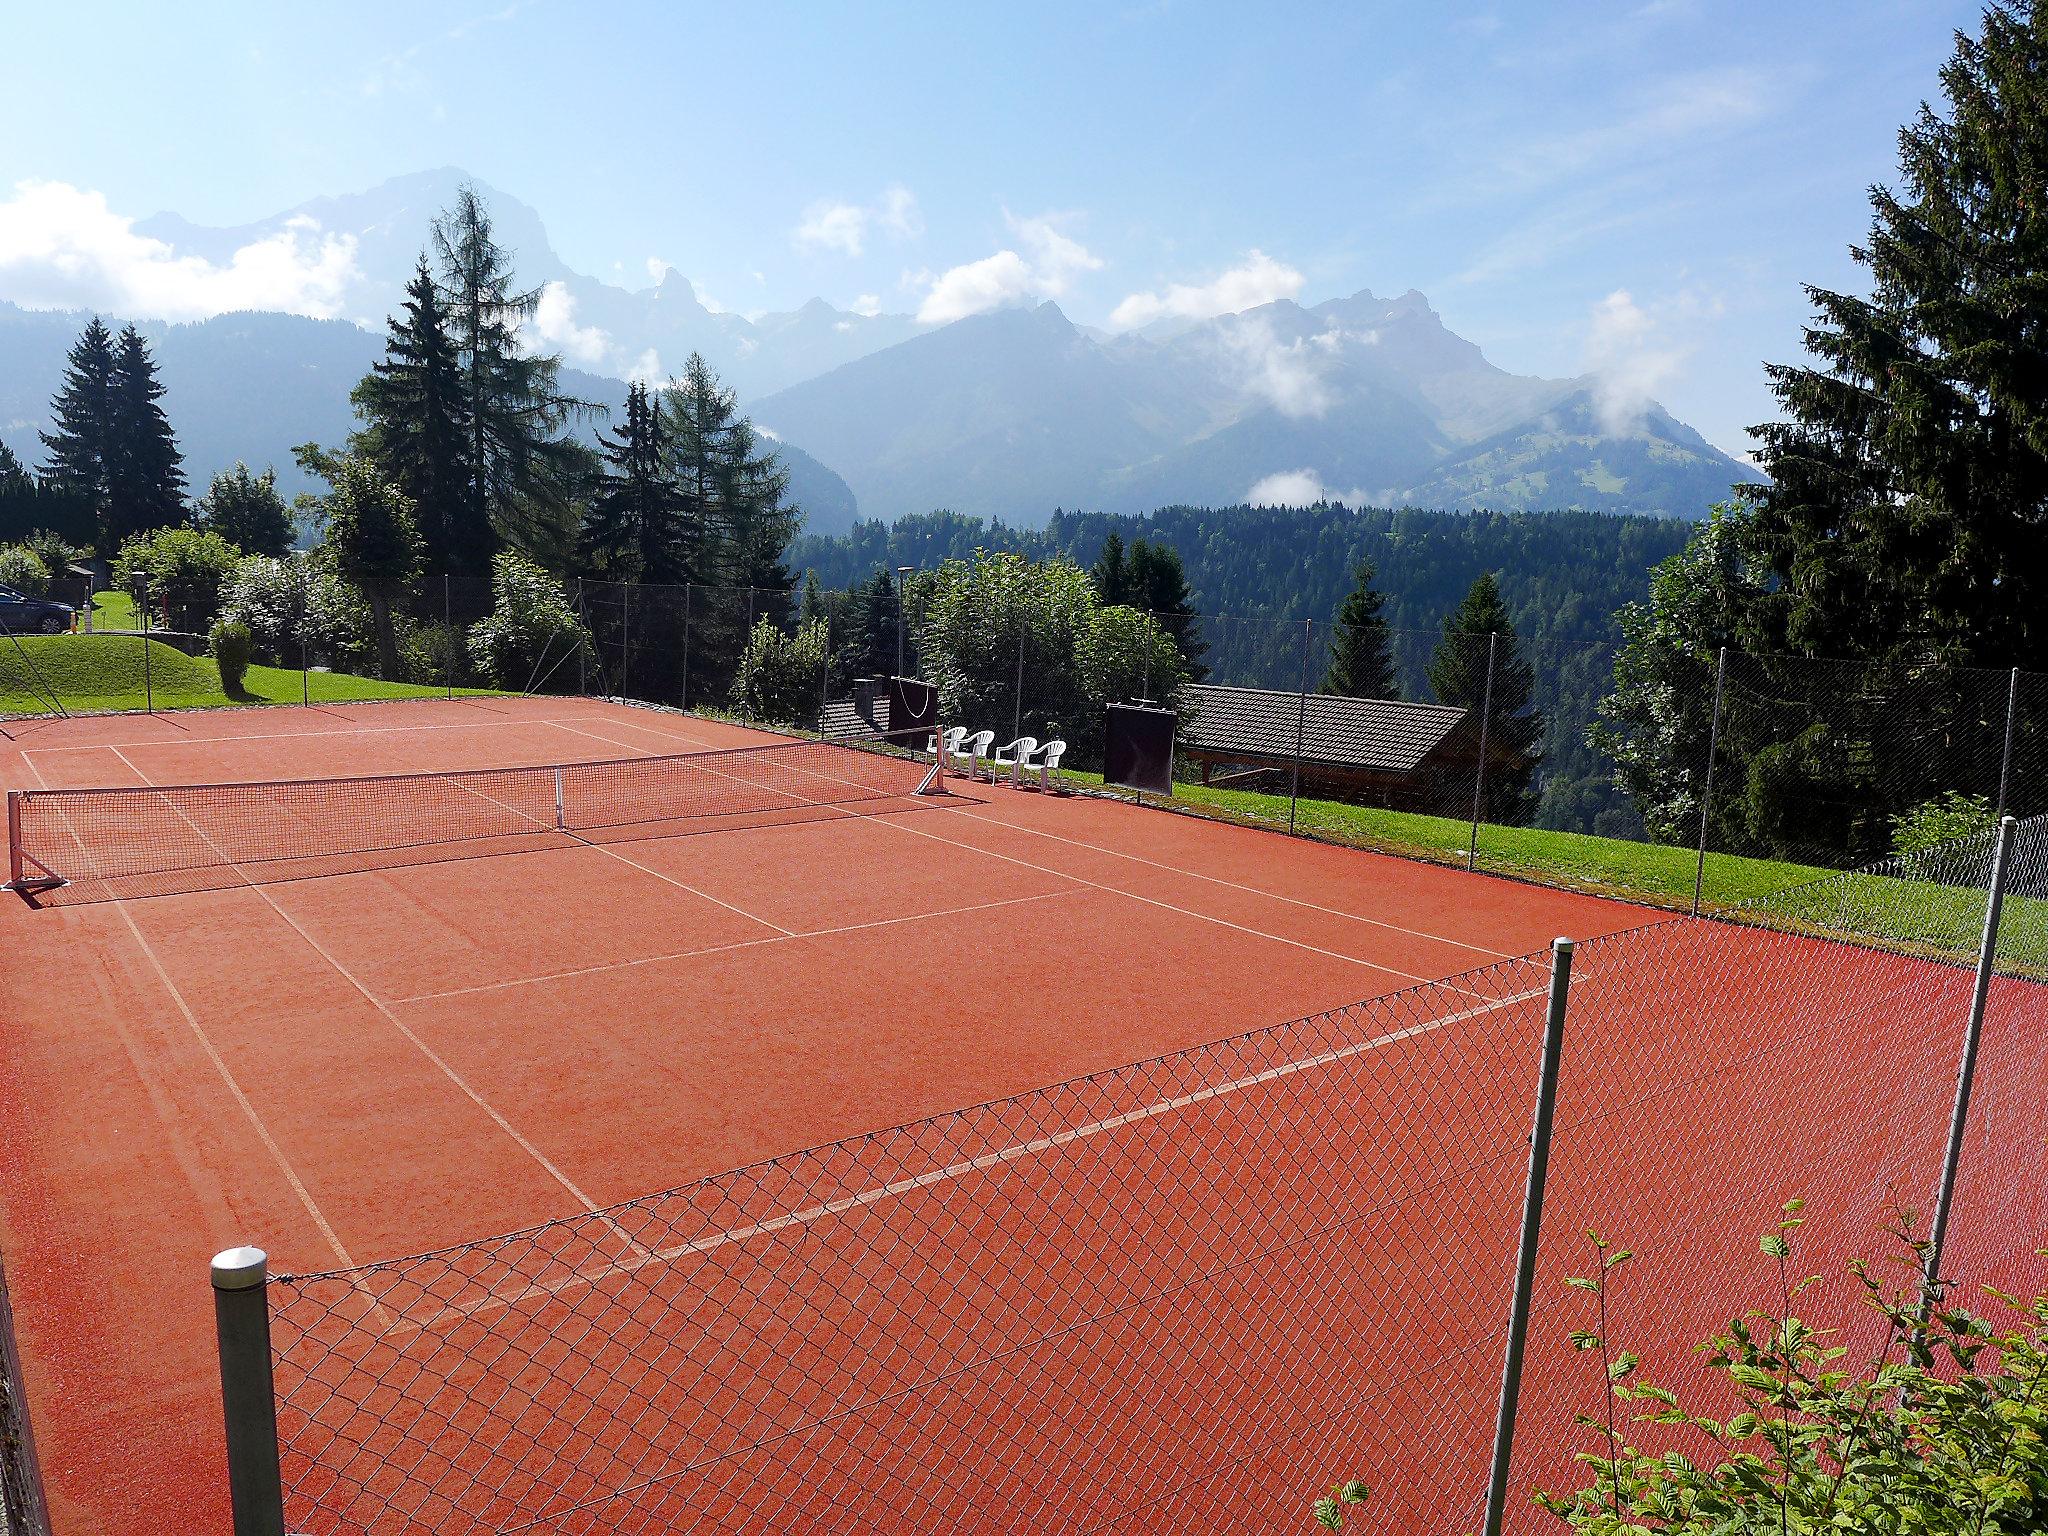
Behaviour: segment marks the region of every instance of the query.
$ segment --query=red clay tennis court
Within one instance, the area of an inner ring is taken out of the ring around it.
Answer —
[[[12,728],[0,774],[13,790],[225,785],[368,776],[475,775],[449,799],[253,789],[147,797],[150,813],[31,796],[32,844],[75,883],[0,909],[7,1030],[4,1247],[35,1433],[57,1530],[116,1532],[225,1528],[218,1392],[204,1264],[217,1248],[258,1242],[281,1272],[347,1271],[591,1212],[779,1156],[978,1105],[1510,960],[1565,932],[1581,939],[1656,920],[1642,909],[1113,803],[947,780],[945,797],[915,795],[915,775],[864,754],[674,714],[584,700],[528,698],[61,720]],[[582,825],[556,805],[609,796],[641,806]],[[693,783],[637,762],[701,755]],[[1518,974],[1496,995],[1465,986],[1480,1011],[1529,991]],[[1081,1204],[1105,1222],[1129,1196],[1104,1188]],[[1520,1063],[1500,1075],[1506,1104],[1527,1099]],[[1460,1113],[1515,1122],[1479,1094]],[[607,1217],[604,1241],[648,1246]]]

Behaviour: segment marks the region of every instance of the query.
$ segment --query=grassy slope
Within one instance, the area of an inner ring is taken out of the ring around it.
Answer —
[[[446,690],[344,674],[250,666],[240,693],[226,693],[211,657],[190,657],[168,645],[133,635],[21,636],[19,651],[11,640],[0,636],[0,714],[35,714],[49,708],[23,662],[25,657],[72,712],[135,710],[145,708],[144,647],[148,653],[148,695],[158,708],[216,707],[270,703],[325,702],[437,696]]]
[[[1984,892],[1929,882],[1832,871],[1798,864],[1709,853],[1705,862],[1702,899],[1710,910],[1754,903],[1747,917],[1766,926],[1820,933],[1859,935],[1911,952],[1973,958],[1981,938]],[[1622,897],[1665,907],[1690,908],[1697,864],[1697,850],[1570,833],[1487,825],[1480,828],[1477,867],[1550,885]],[[1320,839],[1463,865],[1472,829],[1467,821],[1305,799],[1296,805],[1296,830]],[[1172,803],[1207,814],[1263,826],[1288,825],[1286,796],[1177,784]],[[2048,901],[2011,899],[2001,929],[2001,966],[2037,975],[2048,958]],[[1076,781],[1099,785],[1100,775],[1075,773]]]

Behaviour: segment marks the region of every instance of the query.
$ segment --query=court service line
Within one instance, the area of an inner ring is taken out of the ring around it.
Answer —
[[[144,747],[174,745],[208,746],[241,742],[456,730],[501,729],[554,724],[565,718],[587,718],[580,717],[517,717],[501,720],[478,720],[437,724],[383,725],[353,725],[343,728],[234,734],[211,737],[154,738],[134,741],[22,748],[20,755],[105,751],[126,747]]]
[[[114,903],[139,948],[224,1085],[329,1247],[342,1258],[345,1267],[354,1268],[356,1263],[247,1094],[200,1023],[196,1013],[136,921],[126,900],[117,898]],[[38,767],[31,762],[27,766],[44,788],[50,787]],[[66,817],[66,825],[83,854],[84,846]]]
[[[595,1212],[600,1206],[460,1074],[371,991],[265,889],[245,877],[245,886],[260,898],[312,948],[344,980],[367,1001],[453,1084],[534,1160],[588,1212]],[[180,818],[223,859],[224,864],[240,873],[240,866],[226,856],[181,809]],[[148,786],[151,780],[116,748],[115,755]],[[628,1243],[637,1250],[641,1246],[627,1235]]]
[[[777,937],[758,937],[658,955],[630,958],[596,965],[391,999],[394,1006],[399,1006],[513,988],[611,972],[665,962],[810,939],[833,936],[972,913],[1082,894],[1078,889],[1063,889],[932,911],[915,913],[816,930],[801,930]]]
[[[430,1330],[449,1318],[465,1318],[518,1306],[526,1301],[637,1272],[651,1264],[675,1262],[901,1196],[1027,1158],[1131,1125],[1139,1124],[1305,1072],[1332,1065],[1500,1010],[1544,997],[1548,988],[1535,988],[1439,1017],[1127,1111],[832,1200],[665,1248],[648,1250],[632,1261],[616,1261],[588,1270],[576,1270],[556,1281],[536,1282],[511,1293],[486,1295],[473,1302],[453,1302],[425,1321],[400,1323],[386,1334]]]
[[[1250,935],[1412,981],[1436,981],[1442,979],[1408,972],[1399,968],[1330,950],[1304,941],[1250,927],[1231,920],[1099,882],[1061,870],[912,827],[900,826],[899,830],[1077,884]],[[850,784],[856,782],[797,765],[795,771],[830,782]],[[803,805],[817,805],[792,791],[759,786]],[[651,749],[637,747],[634,743],[611,741],[611,745],[626,747],[646,755],[655,755]],[[854,819],[865,821],[883,820],[848,811]]]

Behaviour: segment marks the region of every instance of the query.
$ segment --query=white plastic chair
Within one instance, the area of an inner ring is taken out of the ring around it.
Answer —
[[[961,744],[968,733],[964,726],[947,727],[943,734],[943,739],[928,737],[926,750],[936,755],[942,767],[947,765],[958,752]]]
[[[991,783],[995,780],[996,770],[1008,768],[1012,787],[1021,787],[1023,773],[1029,760],[1038,747],[1038,739],[1023,735],[996,751],[991,764]]]
[[[968,734],[953,747],[948,767],[952,770],[964,772],[970,780],[979,777],[982,762],[988,756],[995,734],[991,729]],[[992,769],[989,782],[994,782]]]
[[[1039,788],[1046,793],[1059,793],[1058,769],[1068,744],[1062,739],[1053,739],[1040,746],[1037,760],[1022,764],[1022,772],[1036,771],[1039,777]]]

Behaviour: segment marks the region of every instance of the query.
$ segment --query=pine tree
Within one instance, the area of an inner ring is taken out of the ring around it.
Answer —
[[[1089,571],[1090,577],[1104,606],[1125,604],[1128,581],[1124,542],[1119,534],[1112,531],[1106,535],[1101,553]]]
[[[1209,673],[1202,660],[1208,648],[1201,639],[1182,560],[1177,549],[1167,543],[1140,538],[1130,546],[1122,602],[1150,614],[1173,639],[1187,667],[1189,682],[1201,682]]]
[[[735,393],[723,385],[701,355],[691,354],[680,377],[670,382],[662,398],[670,482],[677,498],[681,528],[696,550],[697,579],[727,590],[708,601],[691,664],[716,688],[735,663],[751,625],[764,617],[785,629],[791,620],[789,594],[795,583],[784,558],[802,516],[798,508],[784,500],[789,479],[771,452],[762,452],[752,425],[738,412]]]
[[[899,620],[901,612],[896,574],[880,568],[868,578],[852,587],[848,595],[849,656],[845,667],[850,676],[883,677],[895,674],[898,668]],[[911,665],[906,655],[904,665]]]
[[[1487,747],[1482,815],[1486,821],[1512,825],[1526,824],[1536,808],[1531,781],[1541,761],[1542,716],[1531,708],[1534,674],[1522,653],[1496,578],[1491,572],[1481,574],[1445,622],[1443,637],[1426,670],[1432,687],[1440,703],[1479,712],[1485,706]]]
[[[380,469],[412,502],[425,549],[426,570],[474,578],[487,574],[496,542],[488,517],[479,513],[473,495],[462,373],[445,303],[422,252],[400,312],[387,323],[386,352],[351,392],[351,401],[365,424],[350,446]]]
[[[606,580],[681,583],[690,580],[693,542],[681,516],[680,501],[669,478],[661,410],[642,382],[629,387],[624,420],[615,432],[599,434],[599,455],[603,469],[584,516],[577,549],[578,568]]]
[[[1959,33],[1942,77],[1946,110],[1925,106],[1899,136],[1901,187],[1873,189],[1871,235],[1851,255],[1872,274],[1868,298],[1808,288],[1818,318],[1805,335],[1812,365],[1773,365],[1766,370],[1787,419],[1754,428],[1769,483],[1753,490],[1759,548],[1777,580],[1746,617],[1751,647],[1811,654],[2048,667],[2048,373],[2038,363],[2048,345],[2048,302],[2041,285],[2048,240],[2048,7],[1993,0],[1975,37]]]
[[[0,494],[24,494],[34,489],[34,481],[16,454],[4,441],[0,441]]]
[[[98,554],[111,560],[120,540],[107,521],[111,481],[110,454],[114,437],[115,349],[112,335],[96,315],[69,351],[64,377],[51,406],[56,431],[39,434],[48,454],[43,471],[47,486],[88,502],[93,509]]]
[[[467,435],[465,517],[472,530],[487,527],[497,542],[509,545],[552,568],[566,563],[574,537],[577,502],[593,470],[589,451],[563,433],[569,420],[594,408],[559,389],[560,356],[524,350],[520,332],[537,311],[542,290],[514,288],[509,253],[496,243],[489,213],[472,187],[462,188],[453,206],[434,221],[433,235],[450,335],[454,343],[461,377],[461,412]]]
[[[1330,659],[1321,690],[1325,694],[1371,699],[1398,699],[1400,694],[1383,611],[1387,597],[1372,587],[1377,572],[1371,559],[1360,559],[1353,570],[1354,585],[1339,611],[1330,644]]]
[[[214,532],[246,553],[281,557],[289,553],[293,543],[294,531],[291,515],[275,485],[275,470],[267,468],[261,476],[253,475],[246,464],[238,461],[232,470],[218,472],[196,506],[197,520],[202,529]]]
[[[108,452],[107,527],[115,546],[132,533],[178,524],[184,519],[186,480],[175,438],[160,401],[165,392],[146,343],[132,324],[123,329],[116,343],[111,397],[113,433]]]

